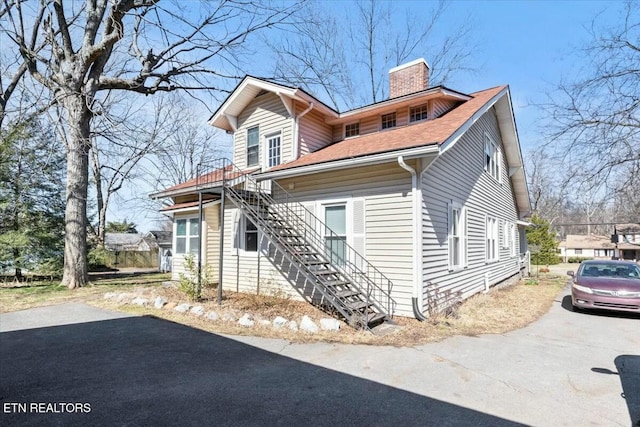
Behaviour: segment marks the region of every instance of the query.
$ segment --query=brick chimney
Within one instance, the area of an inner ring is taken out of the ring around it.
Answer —
[[[421,58],[405,64],[400,65],[389,70],[389,99],[394,98],[427,89],[429,82],[429,66],[423,58]]]

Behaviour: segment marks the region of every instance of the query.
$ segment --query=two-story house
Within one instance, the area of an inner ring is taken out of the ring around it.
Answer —
[[[212,116],[208,123],[233,135],[233,161],[215,165],[195,179],[154,194],[153,198],[171,198],[174,204],[162,210],[174,218],[173,276],[181,274],[184,254],[192,253],[218,273],[224,289],[246,292],[287,293],[327,307],[353,323],[366,327],[393,315],[423,317],[427,308],[448,303],[453,297],[465,298],[520,273],[526,245],[523,230],[530,203],[509,89],[504,85],[468,94],[441,86],[429,87],[429,66],[421,59],[389,70],[390,99],[339,114],[302,89],[247,76]]]

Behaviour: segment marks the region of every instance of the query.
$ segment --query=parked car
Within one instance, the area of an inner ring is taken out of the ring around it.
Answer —
[[[640,266],[634,262],[606,260],[591,260],[582,262],[576,273],[568,270],[567,274],[572,277],[572,304],[575,311],[582,309],[599,309],[640,313]]]

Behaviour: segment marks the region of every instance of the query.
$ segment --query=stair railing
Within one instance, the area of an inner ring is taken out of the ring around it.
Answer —
[[[382,313],[392,317],[397,303],[391,298],[392,282],[380,270],[373,265],[339,235],[332,230],[312,212],[274,181],[257,181],[250,171],[243,171],[227,159],[218,159],[204,167],[199,165],[196,186],[198,190],[220,186],[232,192],[238,197],[244,196],[237,191],[254,193],[256,198],[254,206],[244,206],[256,216],[260,215],[259,208],[263,205],[274,211],[289,227],[297,231],[305,241],[316,251],[327,256],[331,263],[332,268],[336,269],[351,281],[355,289],[362,294],[366,301]],[[337,241],[341,242],[339,251],[332,250],[327,241]]]

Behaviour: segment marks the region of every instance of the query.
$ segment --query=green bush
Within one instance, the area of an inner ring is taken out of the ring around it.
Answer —
[[[569,263],[580,263],[587,260],[591,260],[594,258],[586,257],[569,257],[567,261]]]
[[[202,270],[200,273],[200,282],[198,285],[198,268],[196,263],[192,254],[187,254],[184,259],[184,268],[187,273],[179,273],[179,290],[186,294],[191,300],[196,301],[200,299],[202,295],[202,288],[210,286],[212,283],[211,275],[212,276],[211,270],[208,265],[202,265]]]
[[[89,270],[105,269],[107,266],[107,260],[108,254],[106,249],[99,247],[90,250],[87,255],[88,259],[88,264]]]

